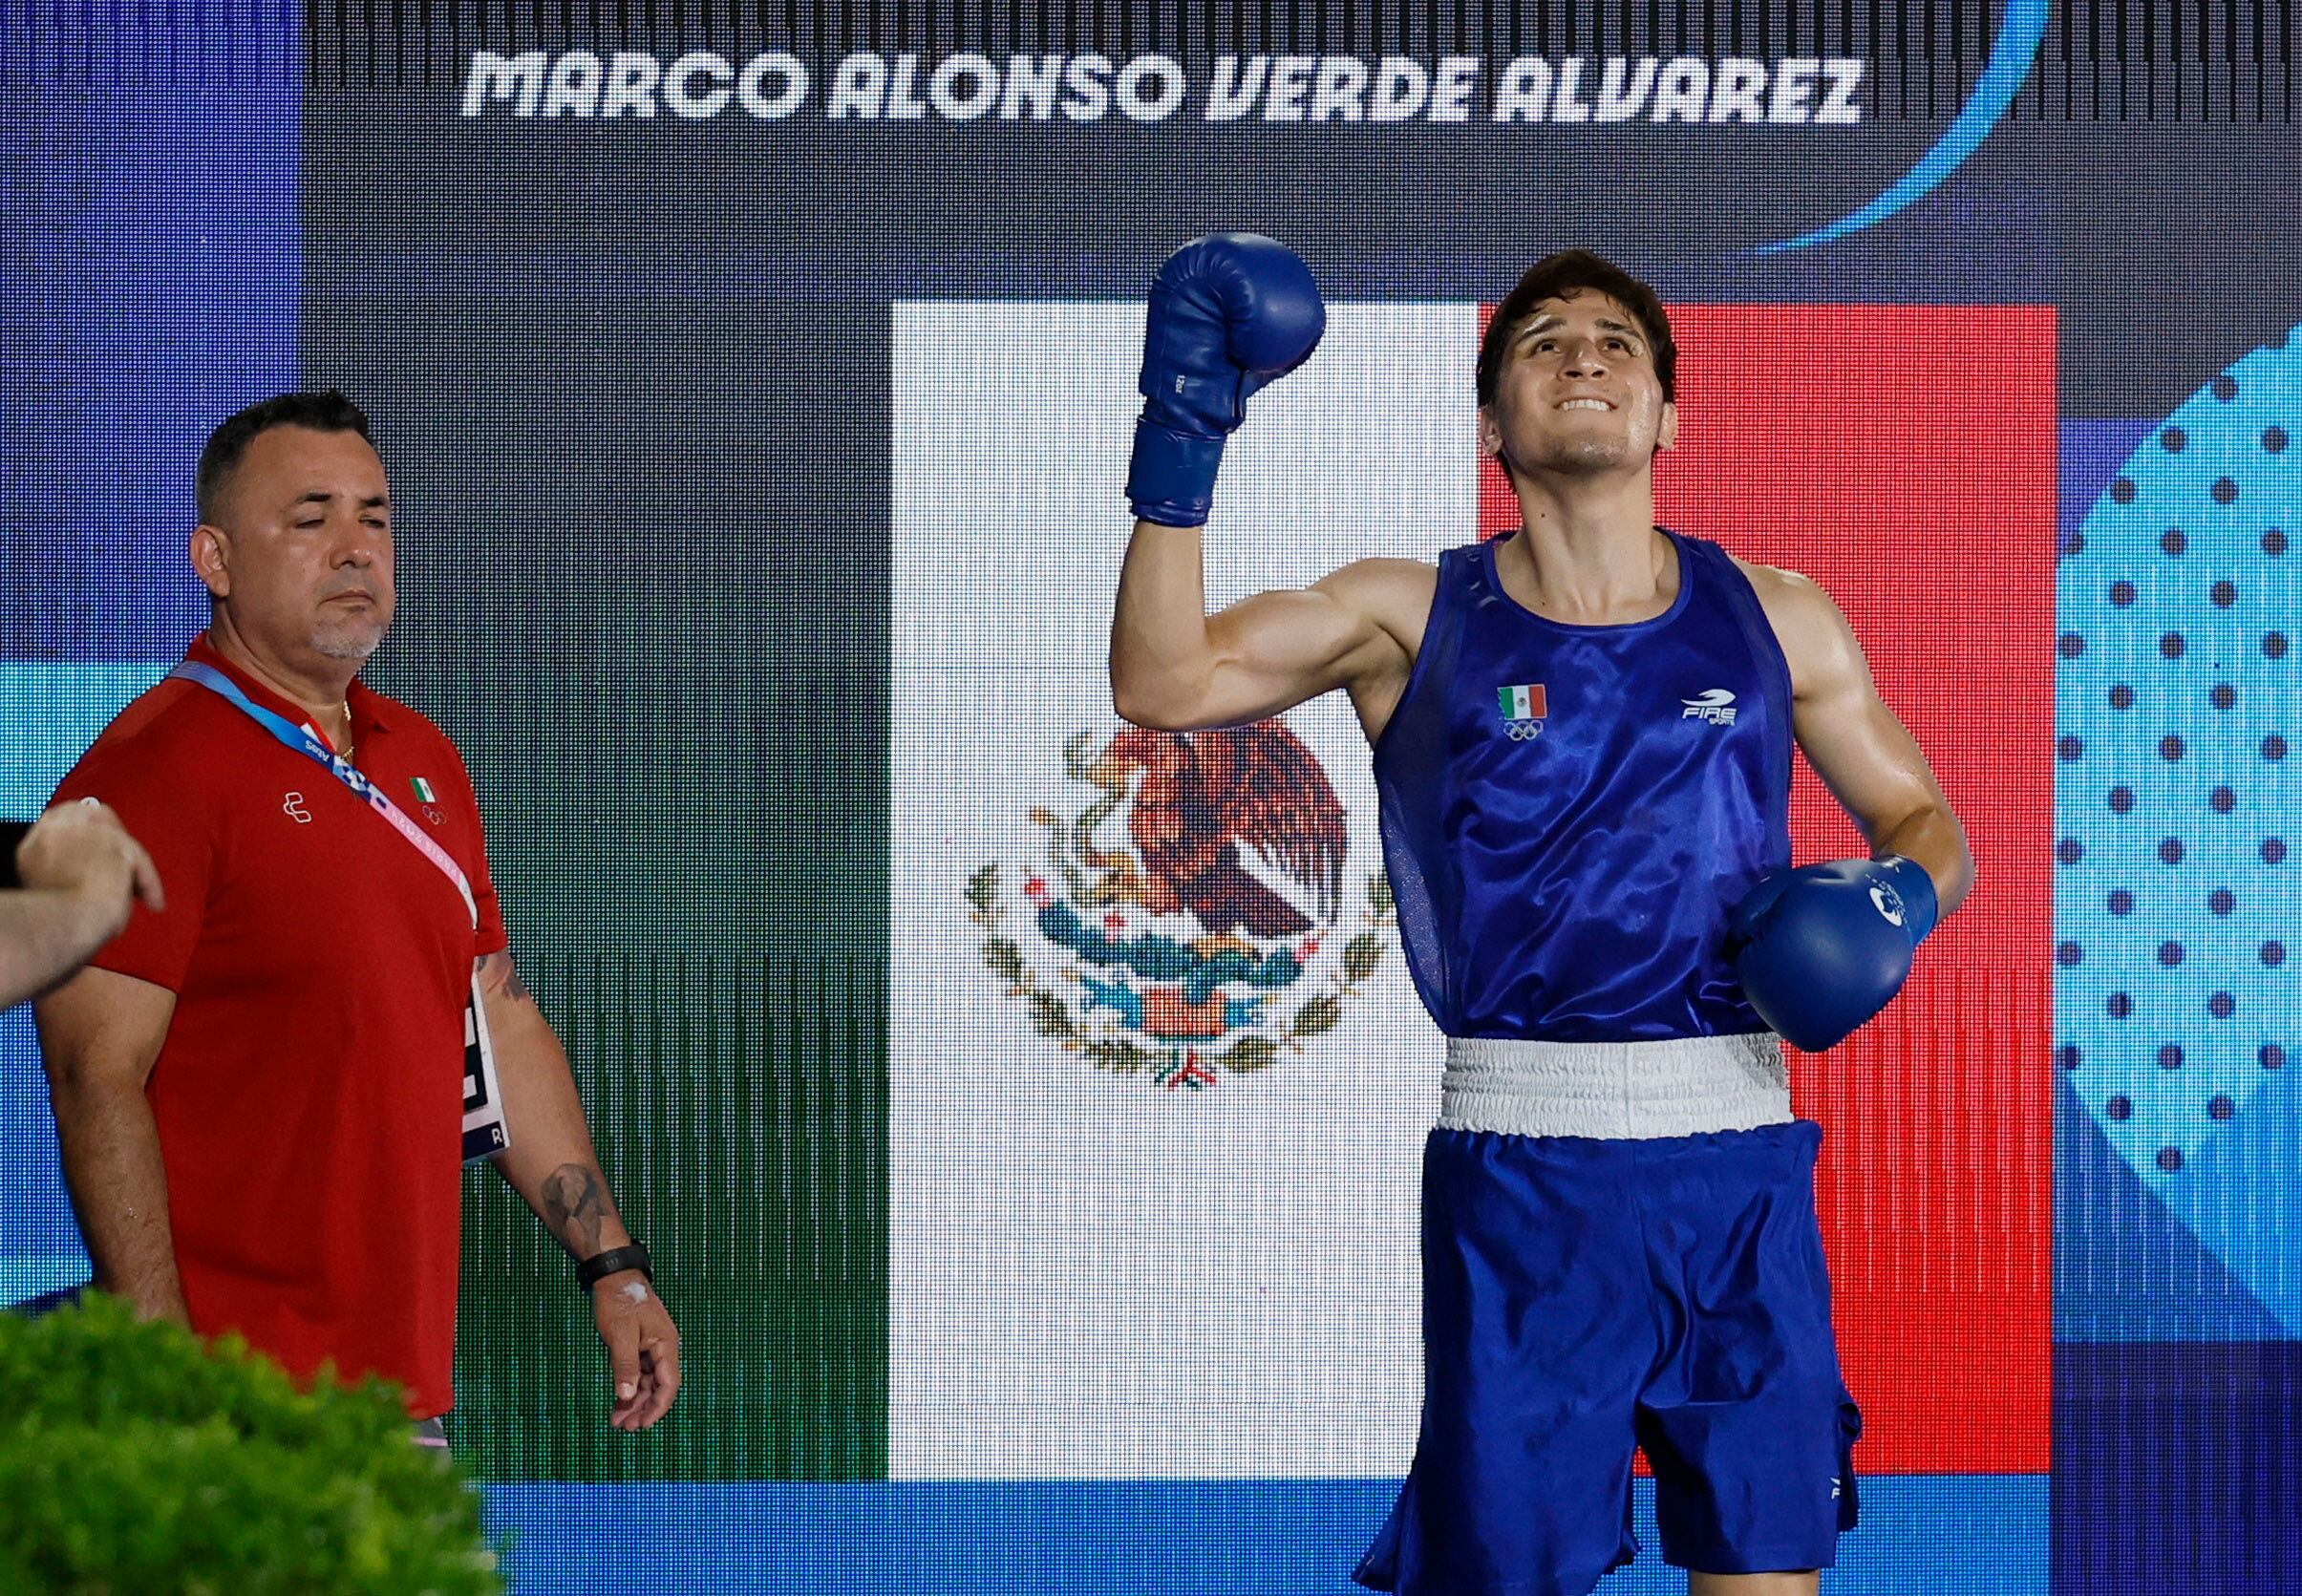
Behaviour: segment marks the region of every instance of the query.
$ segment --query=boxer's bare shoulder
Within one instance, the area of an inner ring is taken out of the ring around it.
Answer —
[[[1863,652],[1847,620],[1827,590],[1803,573],[1735,558],[1734,563],[1749,581],[1790,668],[1795,697],[1804,703],[1822,693],[1843,693],[1854,687],[1868,688],[1869,672]]]

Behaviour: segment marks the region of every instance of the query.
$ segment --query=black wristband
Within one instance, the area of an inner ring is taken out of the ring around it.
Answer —
[[[612,1273],[634,1268],[652,1281],[651,1259],[645,1245],[635,1240],[629,1245],[604,1251],[578,1264],[576,1274],[580,1287],[588,1292],[602,1278]]]

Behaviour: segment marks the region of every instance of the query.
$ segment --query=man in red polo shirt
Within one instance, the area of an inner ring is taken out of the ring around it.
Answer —
[[[394,613],[394,548],[387,478],[358,408],[334,393],[278,396],[235,415],[212,435],[199,465],[191,562],[212,597],[213,623],[173,675],[127,706],[65,779],[57,798],[100,798],[146,845],[167,892],[165,912],[139,912],[82,972],[36,1005],[67,1180],[100,1287],[208,1334],[233,1330],[301,1375],[330,1359],[349,1377],[373,1371],[403,1384],[412,1416],[432,1421],[451,1406],[466,1048],[473,1008],[491,1039],[509,1143],[496,1164],[578,1261],[612,1366],[615,1426],[644,1430],[662,1416],[679,1389],[678,1337],[603,1179],[562,1047],[514,968],[486,864],[480,813],[459,755],[437,727],[356,680]]]

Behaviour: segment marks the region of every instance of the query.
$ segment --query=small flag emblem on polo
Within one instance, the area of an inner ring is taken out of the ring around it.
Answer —
[[[1547,715],[1545,688],[1542,683],[1500,687],[1499,695],[1503,717],[1506,720],[1543,719]]]
[[[436,792],[426,778],[417,777],[411,778],[412,787],[418,801],[427,804],[436,801]]]

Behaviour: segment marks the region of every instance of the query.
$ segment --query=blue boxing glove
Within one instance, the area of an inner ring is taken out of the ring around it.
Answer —
[[[1304,363],[1324,331],[1325,310],[1308,266],[1290,249],[1257,234],[1225,234],[1200,238],[1175,251],[1159,269],[1150,296],[1144,355],[1139,385],[1145,399],[1131,457],[1127,492],[1138,519],[1173,526],[1200,526],[1206,521],[1226,437],[1240,424],[1247,396]]]
[[[1939,900],[1929,875],[1912,860],[1892,856],[1878,860],[1845,860],[1772,873],[1757,883],[1729,914],[1727,950],[1754,1009],[1773,1029],[1802,1050],[1815,1053],[1835,1045],[1883,1009],[1908,978],[1915,947],[1936,923]]]

